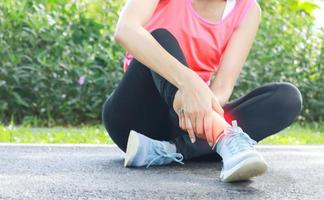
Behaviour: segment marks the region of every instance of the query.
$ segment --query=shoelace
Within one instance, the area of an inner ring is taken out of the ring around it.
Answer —
[[[232,127],[228,127],[219,138],[223,137],[227,137],[226,138],[225,142],[232,154],[233,154],[249,149],[253,148],[253,145],[257,144],[257,142],[249,137],[249,135],[244,132],[241,128],[237,126],[237,124],[236,120],[233,120],[232,123]],[[216,141],[213,147],[213,149],[214,149],[218,141]],[[244,141],[243,143],[241,139],[245,140]]]
[[[153,164],[157,163],[161,163],[162,161],[162,159],[166,159],[167,158],[172,159],[172,160],[181,164],[185,164],[181,161],[183,161],[183,155],[180,153],[169,153],[162,147],[158,147],[160,148],[155,148],[154,151],[157,155],[156,157],[152,159],[146,167],[147,168],[151,166]]]

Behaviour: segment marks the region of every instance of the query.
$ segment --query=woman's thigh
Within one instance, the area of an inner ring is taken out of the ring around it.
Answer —
[[[113,140],[122,150],[126,150],[128,135],[130,130],[135,130],[151,138],[161,140],[170,140],[174,138],[187,133],[179,128],[178,117],[174,110],[172,105],[177,88],[164,78],[141,63],[134,58],[131,62],[120,83],[111,96],[104,105],[103,114],[103,120],[107,130]],[[151,32],[152,35],[160,45],[182,64],[187,65],[184,55],[176,38],[166,29],[157,29]]]
[[[290,83],[284,82],[278,82],[276,83],[269,83],[257,88],[240,98],[229,103],[224,106],[226,120],[230,123],[233,120],[237,120],[239,126],[254,140],[259,141],[266,137],[276,133],[290,125],[296,118],[299,114],[302,108],[302,96],[298,89]]]
[[[154,139],[163,140],[170,138],[169,125],[169,107],[160,96],[159,92],[154,84],[150,70],[135,59],[133,59],[122,79],[111,95],[106,101],[103,107],[103,111],[102,116],[104,124],[112,140],[124,151],[126,150],[127,143],[129,132],[130,130],[134,130]]]

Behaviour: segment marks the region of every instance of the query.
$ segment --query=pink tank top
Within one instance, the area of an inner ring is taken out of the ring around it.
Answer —
[[[189,67],[194,71],[208,84],[210,83],[210,79],[213,71],[219,67],[220,61],[231,35],[238,26],[251,7],[252,4],[256,2],[256,0],[238,0],[231,12],[222,20],[215,22],[209,21],[201,17],[192,6],[192,0],[160,0],[160,1],[153,15],[149,21],[145,26],[145,29],[151,32],[155,29],[164,28],[171,32],[178,41],[183,52]],[[127,52],[123,64],[124,73],[128,68],[128,66],[133,57],[130,53]]]

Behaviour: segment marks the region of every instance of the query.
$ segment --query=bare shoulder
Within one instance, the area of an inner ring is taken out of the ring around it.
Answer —
[[[259,21],[261,17],[261,12],[262,14],[261,8],[259,4],[256,0],[251,0],[255,2],[252,3],[252,5],[246,17],[247,19],[248,20]]]
[[[261,17],[261,13],[262,11],[260,6],[258,2],[257,1],[253,1],[255,2],[253,3],[250,11],[250,14],[254,16],[255,17],[259,18]]]
[[[260,6],[256,0],[252,0],[253,2],[250,9],[245,17],[242,21],[240,25],[240,27],[245,27],[258,26],[260,22],[261,16],[262,11]]]

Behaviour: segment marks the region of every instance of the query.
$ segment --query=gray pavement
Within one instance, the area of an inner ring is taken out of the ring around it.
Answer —
[[[79,146],[31,145],[14,145],[0,144],[0,199],[20,199],[33,200],[56,199],[64,200],[69,199],[247,199],[251,200],[256,199],[324,199],[324,146],[259,146],[258,148],[268,162],[270,167],[266,175],[254,179],[250,181],[232,184],[220,182],[219,177],[222,163],[212,162],[188,162],[183,165],[176,164],[167,166],[158,167],[131,169],[123,167],[123,153],[114,146]]]

